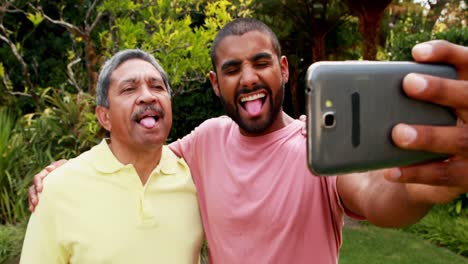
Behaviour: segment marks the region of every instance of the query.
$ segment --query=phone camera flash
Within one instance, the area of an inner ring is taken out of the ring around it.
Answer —
[[[325,102],[325,106],[328,108],[332,107],[333,105],[332,101],[330,100],[326,100]]]

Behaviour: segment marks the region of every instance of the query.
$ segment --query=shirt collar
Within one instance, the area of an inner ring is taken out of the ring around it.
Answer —
[[[122,164],[114,155],[108,145],[106,139],[103,139],[100,144],[93,147],[95,154],[96,159],[93,160],[94,166],[98,171],[104,174],[111,174],[116,172],[122,169],[133,165],[130,164],[126,165]],[[179,165],[179,163],[183,163],[183,160],[175,156],[175,155],[167,146],[163,146],[163,148],[160,162],[152,172],[160,173],[168,175],[175,174],[177,170],[176,169]]]

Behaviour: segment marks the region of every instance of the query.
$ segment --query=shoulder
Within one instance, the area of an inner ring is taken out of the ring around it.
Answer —
[[[231,127],[234,123],[235,125],[234,121],[229,117],[224,115],[219,117],[211,118],[206,120],[195,129],[205,129],[220,128]]]
[[[58,195],[65,191],[70,191],[79,181],[83,180],[84,176],[89,175],[94,169],[92,162],[95,158],[93,154],[92,149],[85,152],[75,158],[69,160],[64,164],[53,171],[44,179],[44,193],[49,193],[52,195]]]
[[[182,165],[186,166],[186,164],[183,158],[179,157],[169,146],[165,145],[163,147],[163,151],[162,162],[169,164],[173,166],[178,165]]]
[[[161,160],[162,166],[164,168],[171,168],[170,170],[178,169],[182,169],[184,171],[189,171],[188,165],[184,159],[184,158],[180,157],[166,145],[164,146],[163,147],[163,156]]]
[[[195,138],[210,138],[214,137],[219,136],[230,130],[237,125],[230,117],[226,116],[218,116],[220,117],[211,118],[206,120],[193,130],[189,135]]]

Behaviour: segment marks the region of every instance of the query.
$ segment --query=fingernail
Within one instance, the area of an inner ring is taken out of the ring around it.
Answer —
[[[408,81],[413,91],[418,93],[422,92],[427,88],[428,84],[426,79],[416,74],[411,74],[407,77],[409,77],[407,81]]]
[[[432,54],[433,49],[431,45],[427,44],[419,44],[415,46],[413,50],[415,52],[419,54],[420,59],[428,59]]]
[[[401,175],[401,170],[397,168],[391,168],[393,169],[389,169],[386,175],[387,176],[386,178],[391,181],[398,181]]]
[[[407,145],[411,143],[416,139],[417,135],[417,131],[413,128],[411,126],[405,125],[400,124],[395,127],[396,131],[395,132],[397,137],[402,145]]]

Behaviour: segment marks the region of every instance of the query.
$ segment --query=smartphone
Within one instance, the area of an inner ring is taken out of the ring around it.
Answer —
[[[446,78],[457,79],[456,69],[448,65],[424,64],[412,62],[391,62],[353,61],[331,62],[315,62],[308,69],[306,77],[307,139],[308,165],[310,170],[317,175],[332,175],[398,166],[402,166],[439,159],[444,159],[449,156],[445,154],[400,149],[394,144],[391,138],[391,130],[396,124],[401,123],[441,126],[454,126],[457,121],[455,114],[449,109],[439,105],[410,98],[403,92],[402,81],[405,75],[409,73],[422,73]]]

